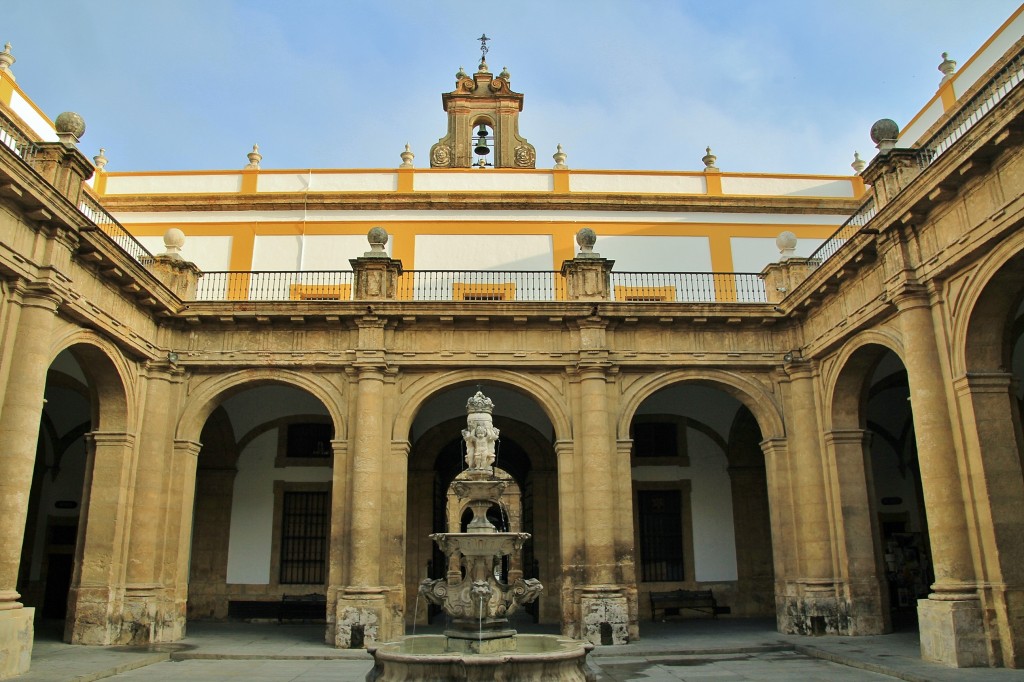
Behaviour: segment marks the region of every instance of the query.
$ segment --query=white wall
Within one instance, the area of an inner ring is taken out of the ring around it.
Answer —
[[[778,262],[780,258],[780,253],[774,238],[740,237],[734,237],[730,239],[733,267],[734,272],[752,272],[757,273],[770,263]],[[796,257],[808,257],[825,241],[820,239],[799,239],[796,248]]]
[[[615,272],[712,272],[710,245],[708,237],[688,236],[601,236],[599,228],[595,228],[599,235],[594,250],[603,257],[615,261],[614,268]]]
[[[278,440],[278,429],[273,429],[252,440],[239,457],[237,474],[234,483],[228,553],[227,584],[267,584],[271,582],[270,577],[274,514],[274,482],[279,480],[293,482],[331,482],[332,469],[328,467],[274,467]]]
[[[552,241],[550,235],[428,235],[415,236],[415,270],[533,270],[550,271],[554,269]]]

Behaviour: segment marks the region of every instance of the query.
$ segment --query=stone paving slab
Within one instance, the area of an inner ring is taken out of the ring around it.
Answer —
[[[901,679],[913,682],[1024,682],[1024,671],[1001,669],[953,669],[920,660],[917,636],[914,632],[874,637],[799,637],[782,635],[774,631],[774,620],[717,620],[643,624],[644,638],[621,647],[598,647],[590,659],[602,682],[644,680],[649,682],[720,681],[794,682]],[[373,662],[364,650],[337,650],[323,642],[324,625],[239,624],[235,623],[203,624],[189,624],[189,636],[180,642],[139,647],[92,647],[68,645],[59,641],[59,632],[38,628],[31,671],[18,682],[57,681],[89,682],[106,678],[160,680],[274,682],[363,681]],[[419,628],[420,635],[432,629]]]

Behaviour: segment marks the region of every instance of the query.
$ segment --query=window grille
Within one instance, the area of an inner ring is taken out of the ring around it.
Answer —
[[[684,581],[683,569],[682,502],[680,490],[640,490],[638,494],[639,528],[641,556],[642,578],[643,582],[670,581]]]
[[[325,491],[285,492],[283,496],[281,530],[280,567],[280,584],[322,584],[326,582],[327,553],[330,518],[329,492]]]

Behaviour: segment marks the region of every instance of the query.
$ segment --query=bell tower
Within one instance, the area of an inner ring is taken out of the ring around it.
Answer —
[[[507,168],[534,169],[536,162],[535,148],[518,133],[518,117],[523,105],[523,95],[510,90],[510,73],[504,68],[496,78],[489,70],[486,59],[488,37],[484,34],[481,38],[481,59],[476,73],[471,77],[460,68],[456,76],[456,85],[453,91],[441,94],[443,106],[448,115],[448,133],[430,148],[430,166],[436,168]]]

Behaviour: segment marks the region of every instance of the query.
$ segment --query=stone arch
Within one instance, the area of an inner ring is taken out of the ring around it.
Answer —
[[[858,334],[845,344],[835,356],[827,375],[823,377],[824,430],[839,428],[863,428],[863,424],[849,422],[851,418],[858,419],[863,412],[861,408],[868,389],[868,378],[884,351],[892,351],[905,366],[903,346],[898,336],[886,330],[870,330]]]
[[[761,384],[749,377],[728,371],[711,369],[680,369],[649,375],[639,380],[627,389],[623,396],[617,426],[617,439],[628,438],[630,425],[641,404],[659,390],[681,383],[692,383],[719,389],[733,397],[750,410],[754,416],[765,439],[782,437],[785,431],[777,396],[773,395]]]
[[[565,396],[557,392],[551,384],[528,375],[506,370],[489,369],[469,370],[456,370],[427,377],[402,395],[404,401],[396,410],[397,416],[392,431],[392,439],[405,440],[419,411],[430,398],[443,390],[484,381],[498,383],[535,401],[542,409],[553,427],[556,440],[572,439],[571,419],[564,408]]]
[[[957,307],[963,313],[951,315],[953,324],[952,363],[953,376],[961,376],[967,372],[990,371],[1008,371],[1010,364],[1007,355],[1011,340],[1006,338],[1010,317],[1018,308],[1024,295],[1024,233],[1018,231],[1014,236],[989,254],[974,273]]]
[[[136,371],[114,343],[90,330],[74,328],[54,339],[50,349],[50,363],[62,352],[67,349],[76,359],[87,379],[90,394],[92,429],[96,431],[127,431],[135,422],[135,383]]]
[[[175,434],[176,439],[198,442],[204,424],[214,409],[231,395],[259,385],[282,384],[304,390],[318,399],[326,408],[335,427],[335,440],[346,439],[344,418],[342,412],[341,393],[337,387],[315,374],[270,368],[240,370],[212,378],[198,386],[187,402],[178,423]]]

